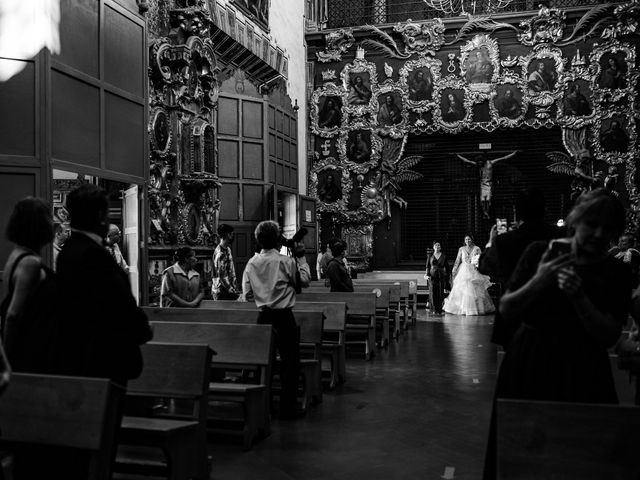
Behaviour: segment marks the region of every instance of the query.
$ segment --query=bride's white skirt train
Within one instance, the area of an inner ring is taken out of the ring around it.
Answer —
[[[452,288],[450,293],[444,302],[444,311],[448,313],[462,315],[482,315],[494,312],[495,308],[492,300],[487,291],[487,289],[491,284],[489,277],[479,273],[475,267],[468,263],[462,263],[453,282]]]

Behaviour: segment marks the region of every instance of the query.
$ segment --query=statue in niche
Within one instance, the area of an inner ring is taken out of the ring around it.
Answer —
[[[496,163],[511,158],[519,152],[514,150],[514,152],[492,160],[488,159],[484,153],[477,155],[474,160],[470,160],[460,154],[456,154],[457,157],[464,162],[473,166],[479,169],[480,185],[480,195],[481,205],[484,217],[488,219],[490,218],[489,211],[491,204],[493,181],[493,168]]]

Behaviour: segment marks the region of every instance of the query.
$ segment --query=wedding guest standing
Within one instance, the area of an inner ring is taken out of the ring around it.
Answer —
[[[446,256],[442,251],[441,245],[439,241],[433,241],[433,253],[427,257],[425,278],[429,279],[429,297],[433,313],[438,315],[443,313],[444,292],[449,283],[449,268]]]

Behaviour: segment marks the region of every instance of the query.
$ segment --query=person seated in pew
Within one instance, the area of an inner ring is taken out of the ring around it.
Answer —
[[[161,307],[176,307],[197,308],[204,296],[204,292],[200,280],[200,274],[194,269],[197,262],[196,254],[192,248],[188,247],[179,247],[174,254],[175,264],[165,269],[163,273],[161,289]]]
[[[254,235],[257,241],[262,247],[260,254],[253,257],[249,260],[244,270],[242,282],[244,298],[248,301],[254,301],[259,310],[258,323],[273,325],[275,348],[273,352],[274,358],[277,350],[281,359],[281,386],[279,418],[284,420],[296,418],[304,414],[296,406],[300,358],[299,345],[300,333],[292,311],[295,304],[296,294],[301,288],[309,285],[310,275],[309,268],[304,255],[296,259],[279,253],[280,228],[275,221],[263,221],[257,225]]]
[[[333,244],[331,250],[333,254],[333,258],[328,262],[326,270],[326,277],[330,287],[330,292],[353,292],[354,290],[352,279],[348,271],[343,262],[344,254],[346,247],[345,243],[341,240],[336,240]]]

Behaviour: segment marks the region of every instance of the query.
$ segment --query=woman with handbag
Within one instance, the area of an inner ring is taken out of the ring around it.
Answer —
[[[439,241],[433,241],[433,253],[428,256],[426,264],[426,270],[425,277],[429,283],[429,296],[432,313],[439,315],[443,313],[442,309],[444,300],[444,294],[449,282],[449,268],[446,255],[442,251],[441,245]]]

